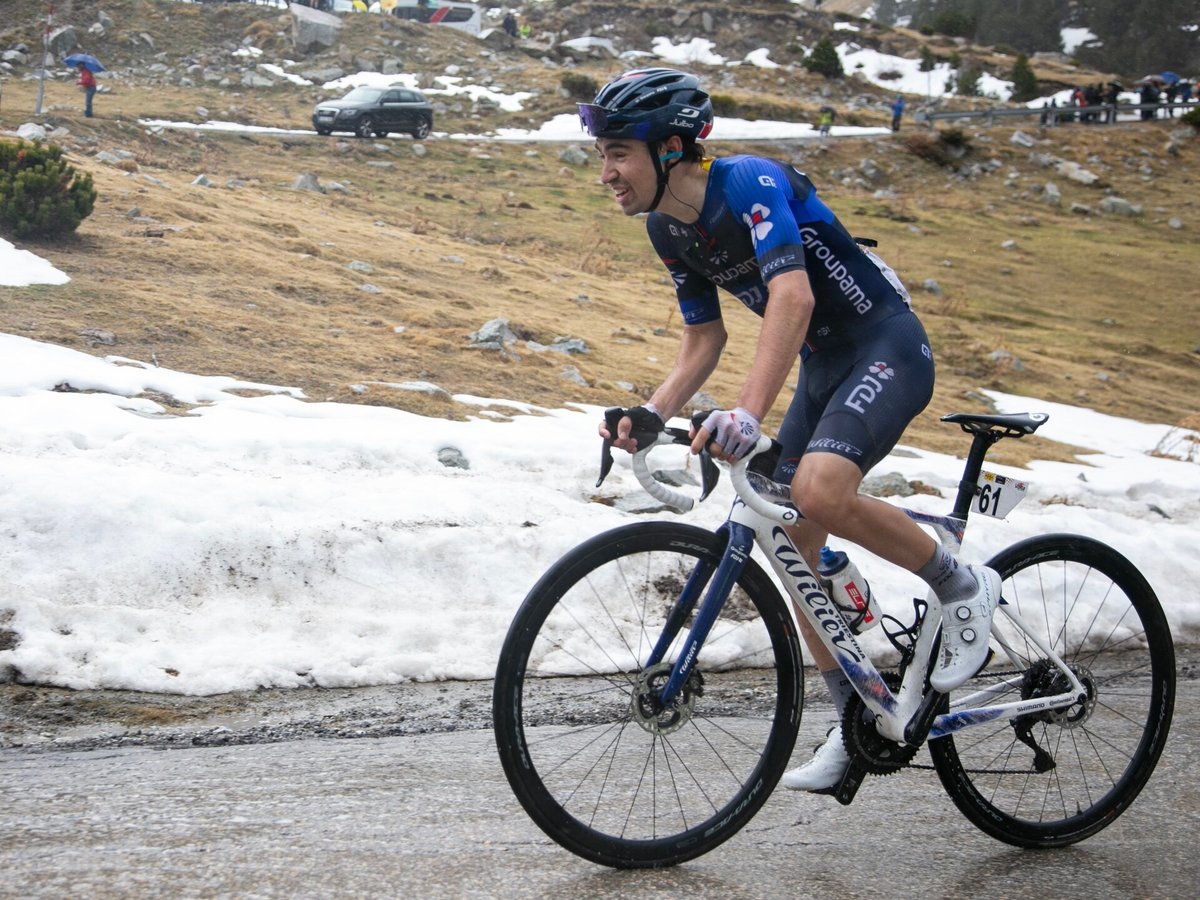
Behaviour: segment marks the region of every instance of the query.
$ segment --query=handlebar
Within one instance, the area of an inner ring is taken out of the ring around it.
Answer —
[[[719,472],[715,461],[706,448],[700,454],[702,489],[697,499],[655,479],[647,461],[649,452],[658,447],[670,445],[691,445],[691,438],[686,430],[667,426],[661,432],[635,431],[630,435],[637,441],[638,449],[633,455],[631,464],[633,473],[644,490],[656,499],[680,512],[689,512],[698,501],[706,499],[717,484]],[[799,519],[799,513],[786,497],[776,495],[786,506],[759,493],[751,482],[751,477],[774,484],[748,468],[756,456],[770,451],[775,444],[770,438],[763,436],[749,453],[729,466],[731,482],[737,495],[746,506],[765,518],[782,525],[795,524]],[[597,487],[603,482],[613,463],[610,440],[604,440],[602,449],[600,474]],[[610,434],[615,433],[623,411],[617,408],[606,411],[606,421]]]

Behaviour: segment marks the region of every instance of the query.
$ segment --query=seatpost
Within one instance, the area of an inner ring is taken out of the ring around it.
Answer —
[[[979,430],[973,432],[973,440],[965,465],[962,479],[959,483],[955,502],[951,516],[964,522],[968,517],[973,502],[979,491],[978,482],[984,459],[991,446],[1006,435],[1001,431]]]

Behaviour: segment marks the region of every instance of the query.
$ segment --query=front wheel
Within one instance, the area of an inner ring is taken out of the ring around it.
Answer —
[[[680,523],[638,523],[601,534],[564,555],[533,587],[515,617],[502,648],[494,690],[494,729],[501,761],[514,793],[536,824],[563,847],[593,862],[621,868],[670,866],[699,856],[728,839],[750,820],[765,801],[788,763],[799,723],[803,695],[801,659],[794,621],[775,585],[752,559],[747,563],[698,656],[696,667],[674,703],[664,708],[657,698],[690,628],[690,615],[674,617],[683,622],[659,665],[645,665],[693,571],[705,583],[721,559],[725,541],[716,534]]]
[[[1064,846],[1091,836],[1112,822],[1139,795],[1162,752],[1172,718],[1175,683],[1174,649],[1167,621],[1152,588],[1127,559],[1103,543],[1073,535],[1048,535],[1028,539],[1001,552],[987,564],[1003,577],[1002,599],[1068,665],[1086,690],[1082,700],[1071,706],[997,721],[930,741],[929,750],[943,785],[961,812],[982,831],[1011,845],[1038,848]],[[969,694],[977,694],[966,706],[1031,698],[1065,692],[1068,683],[1000,607],[991,638],[997,661],[950,695],[951,711]]]

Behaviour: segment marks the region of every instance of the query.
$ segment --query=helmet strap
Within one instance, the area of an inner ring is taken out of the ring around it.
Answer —
[[[647,211],[655,211],[663,196],[668,185],[669,173],[677,163],[676,161],[681,154],[675,153],[668,153],[660,154],[654,144],[648,142],[647,147],[655,169],[657,180],[657,189],[653,200]],[[664,160],[671,165],[664,166]]]

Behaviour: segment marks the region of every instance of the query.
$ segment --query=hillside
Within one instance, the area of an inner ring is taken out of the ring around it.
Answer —
[[[194,5],[155,0],[75,1],[54,7],[111,70],[90,121],[66,76],[47,83],[45,124],[101,192],[96,211],[69,240],[27,246],[72,276],[68,286],[0,290],[0,331],[181,369],[302,387],[310,398],[393,405],[446,417],[469,413],[449,395],[465,393],[552,406],[567,403],[632,404],[648,394],[674,357],[679,325],[672,292],[638,222],[626,222],[597,181],[598,166],[560,161],[561,145],[447,139],[446,134],[478,135],[505,124],[531,128],[575,106],[560,88],[564,73],[603,81],[629,64],[484,42],[458,32],[369,16],[348,16],[337,48],[295,62],[296,71],[397,60],[426,83],[452,65],[465,82],[534,93],[517,112],[456,98],[440,105],[435,136],[418,146],[407,138],[382,141],[161,129],[143,121],[209,119],[304,130],[321,88],[287,83],[252,89],[239,78],[247,63],[233,51],[254,45],[258,62],[292,62],[286,12],[248,4]],[[1075,125],[1039,131],[1033,121],[953,132],[907,130],[880,138],[713,145],[711,151],[773,154],[802,166],[854,232],[872,237],[913,290],[940,359],[938,395],[909,437],[932,448],[961,450],[961,437],[935,422],[940,412],[983,406],[977,389],[988,388],[1077,404],[1136,419],[1176,423],[1196,414],[1200,335],[1194,313],[1200,193],[1194,172],[1200,144],[1189,129],[1161,120],[1109,128]],[[699,67],[701,74],[747,118],[810,119],[822,102],[836,103],[850,124],[884,124],[888,93],[854,77],[832,83],[798,68],[796,45],[832,28],[832,18],[774,4],[641,4],[633,17],[627,4],[583,1],[562,8],[550,2],[524,8],[535,31],[575,37],[617,21],[604,35],[642,52],[665,28],[681,42],[704,35],[729,59],[766,45],[783,68]],[[757,319],[732,309],[730,361],[707,389],[719,403],[731,399],[754,342]],[[3,79],[0,131],[32,120],[37,85],[17,71]],[[10,0],[0,50],[37,40],[44,3]],[[917,52],[920,36],[863,22],[856,38],[904,55]],[[500,316],[522,340],[504,355],[475,347],[469,336]],[[1063,68],[1038,71],[1047,87],[1105,76]],[[581,339],[588,352],[568,355],[526,346]],[[1074,163],[1097,176],[1089,186],[1063,175],[1059,163]],[[103,36],[85,34],[102,7],[112,23]],[[1105,198],[1125,200],[1141,214],[1103,212]],[[295,189],[302,172],[317,176],[324,193]],[[401,382],[430,382],[448,394],[396,389]],[[1058,205],[1046,202],[1048,181],[1062,194]]]

